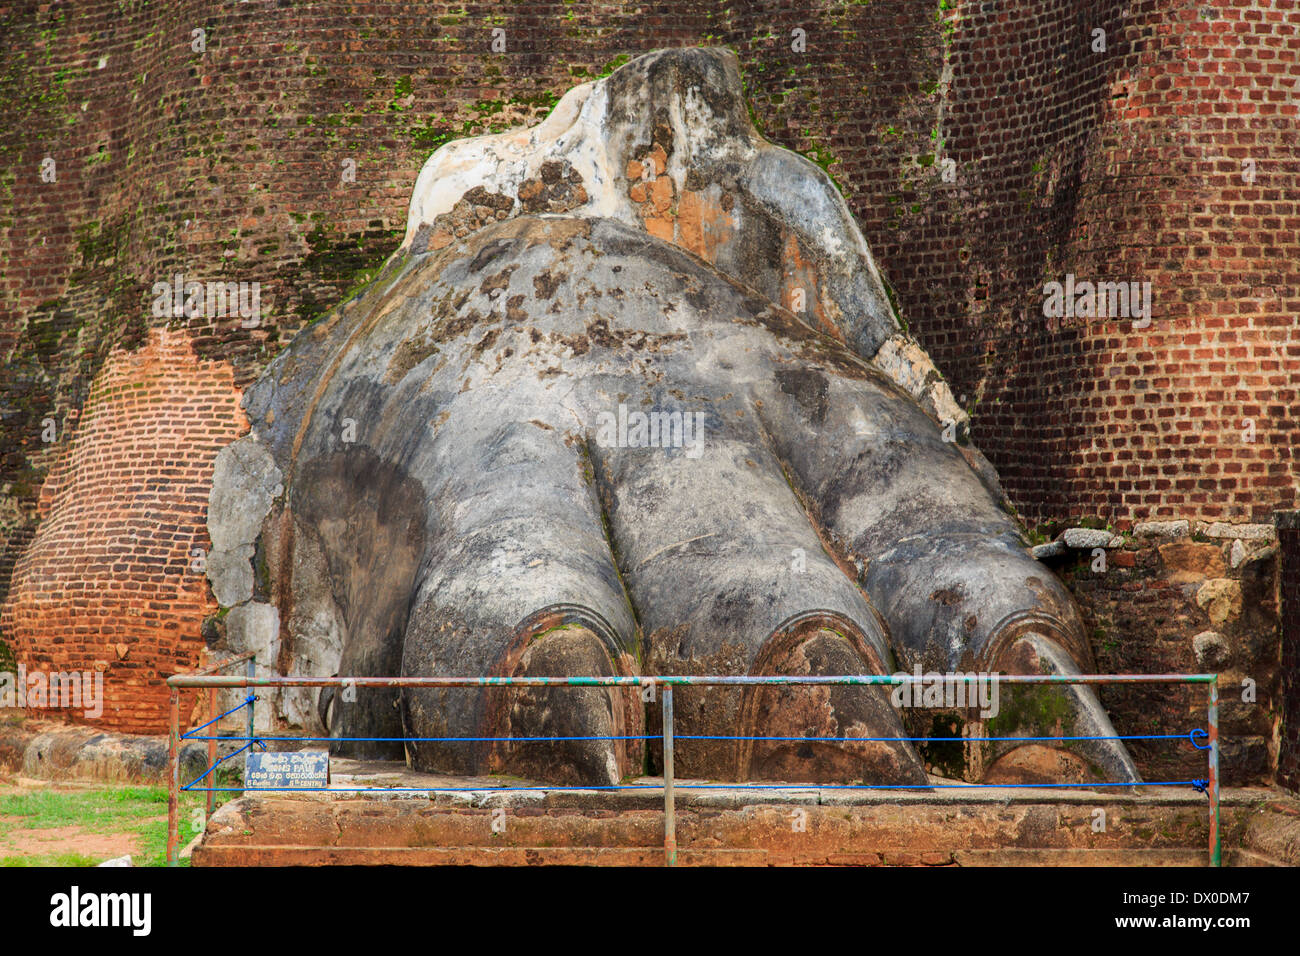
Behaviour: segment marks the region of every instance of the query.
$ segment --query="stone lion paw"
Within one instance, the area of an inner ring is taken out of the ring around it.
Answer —
[[[1091,666],[1077,613],[1065,587],[1029,555],[990,466],[966,440],[966,421],[923,351],[899,329],[871,254],[832,182],[811,162],[763,141],[748,122],[735,58],[717,50],[655,52],[570,92],[540,127],[446,145],[429,160],[415,187],[405,244],[368,289],[298,335],[244,398],[254,432],[219,456],[214,499],[256,500],[251,514],[229,505],[212,508],[214,586],[225,605],[277,607],[281,626],[258,660],[288,674],[503,676],[682,674],[767,675],[886,674],[897,668],[1068,673]],[[287,691],[277,704],[284,720],[327,725],[343,753],[407,759],[417,769],[475,773],[500,770],[556,782],[611,784],[641,770],[660,712],[633,688],[362,689],[317,700]],[[928,775],[886,687],[679,687],[676,692],[677,772],[687,777],[927,785]],[[1114,735],[1091,690],[1050,688],[1065,703],[1040,715],[1021,707],[1018,727]],[[1069,749],[1068,773],[1138,779],[1118,742],[1094,741]],[[1024,779],[1044,765],[1011,752],[985,761],[990,780]]]

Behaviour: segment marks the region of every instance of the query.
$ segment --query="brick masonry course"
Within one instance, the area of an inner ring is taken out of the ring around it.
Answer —
[[[0,69],[0,103],[9,119],[0,135],[0,577],[0,640],[79,667],[101,662],[121,681],[113,718],[124,731],[158,727],[159,676],[197,660],[199,620],[213,607],[201,579],[181,567],[201,531],[212,455],[242,428],[237,395],[296,332],[367,277],[400,240],[411,186],[424,158],[446,139],[540,119],[563,90],[647,49],[669,45],[728,43],[740,54],[754,118],[768,138],[810,156],[839,182],[893,290],[901,314],[973,415],[974,436],[1029,524],[1069,518],[1269,524],[1273,509],[1295,507],[1300,229],[1296,83],[1300,75],[1300,9],[1255,2],[1214,5],[1178,0],[911,3],[714,5],[701,0],[656,4],[221,4],[184,0],[163,6],[92,1],[75,5],[18,3],[0,12],[9,53]],[[1211,628],[1208,608],[1233,608],[1231,594],[1202,608],[1159,570],[1157,549],[1134,549],[1103,581],[1068,575],[1088,613],[1127,620],[1125,656],[1098,652],[1099,663],[1191,666],[1192,637]],[[264,321],[153,318],[150,286],[179,272],[191,279],[261,282]],[[1044,318],[1041,288],[1066,276],[1152,282],[1152,321]],[[1234,654],[1265,670],[1277,655],[1276,617],[1244,609],[1232,627],[1259,631]],[[144,390],[93,404],[108,380]],[[1294,732],[1278,756],[1295,782]],[[506,53],[491,52],[492,29],[505,30]],[[806,52],[790,49],[793,29],[806,30]],[[1093,52],[1093,30],[1105,31],[1106,52]],[[1274,682],[1294,679],[1294,653]]]

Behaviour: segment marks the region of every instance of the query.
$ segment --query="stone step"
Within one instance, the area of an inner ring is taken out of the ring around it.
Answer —
[[[257,845],[219,846],[197,848],[191,863],[196,866],[320,866],[331,865],[486,866],[562,865],[571,866],[663,866],[665,861],[663,847],[533,847],[499,846],[397,847],[331,847],[284,845]],[[692,850],[679,853],[678,866],[770,866],[767,850],[734,850]]]
[[[901,804],[757,803],[729,806],[696,799],[677,809],[677,834],[682,864],[735,865],[1199,865],[1207,862],[1208,816],[1204,803],[1125,799],[1099,793],[1093,803],[1016,801],[963,803],[949,799]],[[389,799],[296,795],[292,797],[246,797],[225,805],[214,815],[193,857],[194,865],[314,864],[379,861],[414,865],[551,863],[617,865],[660,865],[663,861],[664,811],[619,804],[618,797],[589,796],[573,806],[506,805],[501,807],[452,805],[424,799]],[[1224,806],[1222,828],[1224,847],[1236,847],[1258,802]],[[1105,813],[1105,829],[1099,831],[1100,811]]]
[[[958,866],[1065,867],[1095,867],[1099,866],[1124,867],[1208,867],[1208,848],[1113,849],[1100,848],[1038,849],[1010,848],[986,849],[961,850],[954,852],[954,860]]]
[[[1007,846],[1054,848],[1194,847],[1208,842],[1208,815],[1204,807],[1115,806],[1099,800],[1096,808],[1063,805],[905,806],[785,806],[759,805],[730,808],[678,807],[678,836],[683,845],[692,839],[734,845],[797,846],[810,840],[926,852],[958,846],[972,848]],[[339,846],[548,846],[560,841],[569,846],[659,846],[664,838],[662,810],[510,807],[497,809],[430,806],[427,801],[347,801],[338,803],[249,798],[222,807],[212,824],[230,830],[208,831],[215,842]],[[1225,836],[1239,826],[1240,808],[1224,808]],[[1097,810],[1105,811],[1105,831],[1096,831]]]
[[[455,866],[663,866],[665,861],[663,847],[527,847],[505,846],[391,847],[326,847],[287,845],[206,846],[195,851],[193,866],[316,866],[339,865]],[[1206,851],[1194,849],[1004,849],[960,850],[947,854],[916,854],[904,850],[875,852],[807,854],[780,853],[764,849],[729,849],[679,849],[678,866],[988,866],[1046,866],[1207,867]],[[1272,865],[1229,857],[1228,865]]]

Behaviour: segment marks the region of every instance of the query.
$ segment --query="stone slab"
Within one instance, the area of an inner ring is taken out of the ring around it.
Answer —
[[[1157,787],[1130,795],[1080,789],[901,792],[809,788],[776,793],[718,784],[719,789],[675,791],[680,865],[1204,865],[1208,858],[1208,803],[1201,794]],[[459,778],[413,773],[391,765],[336,761],[333,786],[429,786],[425,792],[250,795],[219,808],[193,855],[194,865],[663,865],[663,781],[650,777],[629,782],[644,789],[497,792],[458,789],[505,785],[500,778]],[[1246,852],[1244,866],[1278,862],[1277,850],[1300,815],[1300,804],[1269,788],[1224,790],[1221,813],[1225,853]],[[1105,814],[1106,828],[1097,833],[1094,826],[1099,810]],[[1262,813],[1283,823],[1261,827]]]

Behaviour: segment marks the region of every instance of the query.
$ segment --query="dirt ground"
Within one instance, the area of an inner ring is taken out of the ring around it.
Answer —
[[[0,857],[17,856],[43,856],[73,854],[110,859],[130,854],[139,855],[141,840],[138,836],[125,834],[103,834],[90,832],[79,826],[33,829],[6,836],[0,836]]]
[[[0,866],[90,865],[130,854],[138,866],[153,850],[148,832],[166,829],[166,804],[156,805],[149,790],[117,788],[98,783],[53,782],[0,773]]]

